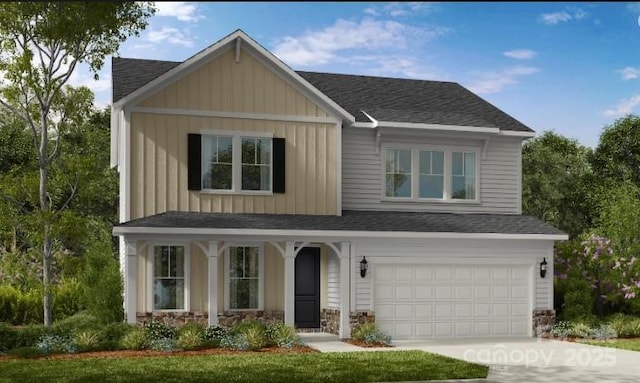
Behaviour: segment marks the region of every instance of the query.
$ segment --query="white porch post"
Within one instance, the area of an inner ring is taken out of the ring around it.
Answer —
[[[218,325],[218,251],[218,241],[209,241],[208,252],[207,256],[208,260],[208,306],[209,310],[208,315],[208,326]]]
[[[137,256],[136,241],[125,237],[125,272],[126,282],[124,286],[125,312],[127,323],[135,324],[137,320],[136,316],[137,312]]]
[[[340,318],[339,339],[346,339],[351,338],[350,321],[350,279],[351,275],[350,270],[350,243],[346,242],[341,243],[339,258],[340,260]]]
[[[289,326],[294,326],[295,322],[295,260],[294,241],[287,241],[285,246],[284,263],[284,323]]]

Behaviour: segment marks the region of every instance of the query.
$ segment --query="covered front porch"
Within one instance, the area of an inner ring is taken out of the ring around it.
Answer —
[[[369,319],[366,313],[355,313],[352,308],[351,277],[356,267],[350,242],[313,238],[270,238],[243,230],[235,230],[235,234],[214,236],[195,233],[155,233],[153,229],[121,235],[124,251],[121,255],[122,272],[125,276],[124,306],[127,323],[135,323],[159,319],[177,322],[199,321],[212,325],[220,324],[228,326],[246,319],[254,319],[265,322],[280,320],[302,331],[314,331],[331,332],[343,338],[350,338],[352,323]]]

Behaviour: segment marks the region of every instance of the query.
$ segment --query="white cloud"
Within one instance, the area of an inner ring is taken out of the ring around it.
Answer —
[[[169,27],[163,27],[159,30],[150,30],[146,35],[146,40],[152,43],[157,44],[161,43],[166,42],[187,47],[194,47],[194,42],[190,35],[187,32],[178,30],[177,28]]]
[[[436,79],[440,80],[444,80],[447,76],[437,69],[424,64],[424,59],[418,62],[414,59],[410,57],[402,57],[394,55],[365,55],[361,56],[349,56],[350,63],[357,65],[365,64],[367,68],[365,72],[371,75],[393,77],[400,77],[418,79],[432,80]]]
[[[636,106],[640,105],[640,95],[636,95],[628,99],[624,99],[619,102],[617,106],[613,109],[609,109],[604,112],[604,115],[608,117],[620,117],[632,113]]]
[[[198,9],[196,4],[192,2],[156,2],[155,5],[157,9],[156,16],[165,17],[174,17],[181,21],[190,22],[196,22],[205,17],[198,13]]]
[[[534,58],[537,54],[537,52],[527,49],[517,49],[515,50],[514,50],[503,52],[503,55],[507,57],[521,60],[525,60]]]
[[[503,90],[504,87],[519,83],[520,77],[531,75],[540,72],[538,68],[527,66],[517,66],[515,67],[506,68],[497,72],[494,71],[477,74],[477,78],[467,83],[468,88],[478,94],[488,94],[497,93]]]
[[[616,72],[621,74],[621,79],[626,80],[636,79],[640,77],[640,69],[638,68],[630,67],[626,67],[626,68],[616,71]]]
[[[542,18],[543,23],[550,25],[554,25],[559,23],[568,21],[572,19],[572,16],[568,13],[564,11],[559,12],[549,13],[541,15],[541,20]]]
[[[558,24],[562,22],[567,22],[573,20],[579,21],[585,19],[589,14],[581,8],[571,6],[564,9],[566,10],[550,13],[545,13],[540,16],[540,20],[544,23],[548,25],[554,25]]]
[[[364,13],[375,16],[380,16],[382,13],[393,17],[400,17],[413,15],[417,13],[430,13],[435,10],[435,4],[427,2],[392,2],[382,6],[365,8]]]
[[[392,49],[404,49],[409,42],[424,42],[434,39],[447,33],[448,28],[438,27],[427,29],[414,27],[393,21],[380,21],[367,19],[359,22],[344,20],[340,19],[330,26],[318,31],[309,31],[297,37],[289,36],[283,38],[272,51],[279,58],[291,65],[299,65],[304,66],[325,64],[329,62],[339,60],[338,52],[350,49],[378,50],[383,48]]]

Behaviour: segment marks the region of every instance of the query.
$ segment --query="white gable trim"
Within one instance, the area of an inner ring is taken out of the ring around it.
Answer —
[[[496,134],[506,136],[520,137],[527,138],[531,138],[535,136],[535,132],[503,130],[499,128],[491,127],[483,127],[439,124],[419,123],[415,123],[388,121],[379,121],[367,114],[363,112],[373,122],[354,122],[351,126],[355,128],[363,128],[367,129],[378,128],[401,128],[427,130],[438,131],[461,132],[475,133]]]
[[[278,69],[302,85],[305,90],[330,109],[334,114],[351,123],[355,118],[323,93],[309,83],[270,52],[264,48],[242,31],[237,30],[195,55],[121,99],[113,104],[118,107],[134,104],[144,98],[176,81],[210,60],[215,57],[225,52],[238,44],[238,38],[245,42],[252,48],[259,53]]]

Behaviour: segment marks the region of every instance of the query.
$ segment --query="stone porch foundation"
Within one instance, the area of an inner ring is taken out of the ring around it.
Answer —
[[[340,317],[340,310],[336,309],[321,309],[320,326],[321,326],[320,330],[323,332],[339,335]],[[371,323],[375,323],[375,313],[370,311],[350,312],[350,333],[358,324]]]
[[[188,323],[199,323],[206,326],[208,323],[208,312],[195,311],[197,312],[157,312],[137,313],[136,319],[138,324],[144,324],[153,321],[160,321],[172,326],[179,326]],[[218,324],[226,327],[230,327],[237,323],[249,320],[255,320],[265,324],[277,321],[284,321],[284,312],[275,310],[267,310],[263,311],[227,311],[218,313]]]
[[[551,309],[552,310],[534,310],[532,319],[533,333],[533,337],[539,337],[546,338],[550,337],[551,330],[555,322],[555,310]]]

